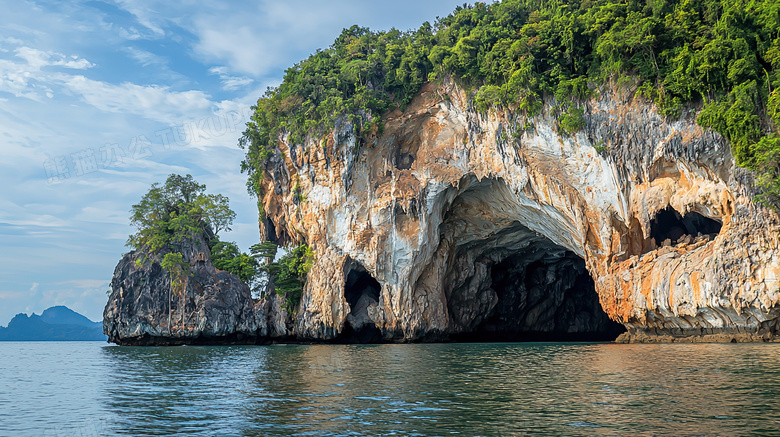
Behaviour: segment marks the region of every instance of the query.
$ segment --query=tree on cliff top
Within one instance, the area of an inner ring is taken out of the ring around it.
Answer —
[[[151,253],[156,253],[166,247],[173,250],[172,246],[201,235],[207,236],[212,235],[217,236],[218,232],[224,230],[229,231],[236,214],[229,207],[229,199],[223,195],[205,194],[206,186],[196,182],[190,174],[184,176],[171,174],[163,185],[155,182],[138,204],[133,205],[131,209],[131,224],[137,228],[137,232],[128,237],[127,245],[139,250],[146,250]]]

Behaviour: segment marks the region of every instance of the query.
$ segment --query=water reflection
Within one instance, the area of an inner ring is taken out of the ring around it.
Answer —
[[[111,415],[113,433],[136,435],[156,435],[190,433],[217,433],[222,434],[221,430],[229,430],[245,418],[241,411],[243,400],[235,390],[235,385],[249,377],[247,366],[257,363],[262,357],[263,349],[252,350],[239,348],[196,347],[148,348],[120,347],[105,347],[102,351],[107,362],[108,373],[112,378],[105,387],[104,404],[115,413]]]
[[[421,345],[389,345],[130,348],[105,347],[101,350],[108,372],[100,399],[109,412],[110,431],[134,435],[154,435],[196,433],[224,435],[364,435],[368,434],[441,435],[456,431],[467,435],[514,435],[523,433],[593,435],[771,434],[777,432],[778,407],[774,401],[780,392],[780,345],[749,344],[725,345],[509,344],[429,344]]]

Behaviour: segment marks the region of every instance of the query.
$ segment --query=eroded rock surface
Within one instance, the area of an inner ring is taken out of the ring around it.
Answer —
[[[585,128],[570,137],[561,133],[549,104],[542,115],[532,118],[506,111],[475,112],[463,91],[446,78],[442,84],[428,84],[408,107],[385,116],[385,130],[381,138],[357,138],[349,122],[338,123],[326,139],[313,139],[305,144],[288,144],[283,138],[267,169],[262,200],[264,218],[261,229],[267,239],[283,243],[306,242],[314,248],[317,260],[310,272],[292,334],[301,339],[333,340],[377,336],[392,342],[463,338],[523,338],[527,336],[602,338],[617,335],[614,320],[629,329],[623,341],[670,338],[769,339],[778,331],[779,222],[776,213],[753,204],[747,176],[734,167],[728,144],[721,136],[697,126],[693,110],[677,121],[660,117],[649,103],[633,100],[633,90],[618,92],[605,90],[586,104]]]
[[[115,269],[111,285],[112,291],[103,316],[103,330],[111,342],[123,345],[150,345],[258,343],[286,335],[285,317],[275,299],[253,301],[249,287],[232,274],[215,269],[211,262],[209,250],[203,239],[183,245],[180,249],[185,262],[189,264],[191,273],[186,279],[183,291],[179,292],[172,290],[170,277],[160,264],[165,252],[149,257],[145,252],[133,251],[124,256]]]

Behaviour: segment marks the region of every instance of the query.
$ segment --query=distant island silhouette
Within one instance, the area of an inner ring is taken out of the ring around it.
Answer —
[[[86,317],[64,306],[55,306],[47,309],[40,315],[33,314],[29,316],[23,313],[18,314],[9,322],[7,327],[0,327],[0,341],[104,341],[108,338],[102,333],[102,322],[93,322]]]

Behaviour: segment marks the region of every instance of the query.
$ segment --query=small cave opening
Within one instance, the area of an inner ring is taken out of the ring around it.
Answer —
[[[350,260],[347,264],[348,271],[345,283],[344,296],[351,309],[342,332],[338,340],[344,343],[381,343],[382,335],[369,315],[369,311],[378,304],[381,290],[381,285],[363,266],[356,262]]]
[[[703,215],[693,211],[687,213],[683,216],[669,205],[668,207],[660,211],[651,222],[650,236],[654,239],[656,246],[661,247],[666,240],[670,240],[671,244],[676,244],[683,241],[685,236],[696,238],[703,236],[713,237],[720,232],[722,225],[719,221],[703,216]]]

